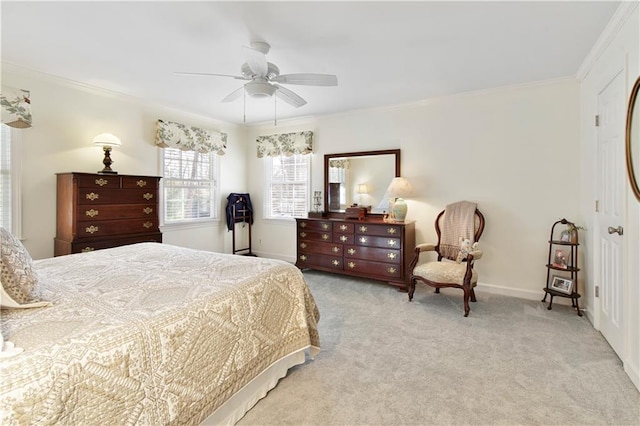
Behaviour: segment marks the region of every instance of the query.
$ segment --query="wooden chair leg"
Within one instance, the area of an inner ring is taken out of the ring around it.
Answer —
[[[475,302],[474,303],[478,300],[476,300],[476,296],[475,293],[474,288],[471,288],[471,292],[470,293],[471,297],[470,298],[471,302]]]
[[[416,279],[411,279],[409,283],[408,290],[408,300],[411,301],[412,301],[415,289],[416,281]]]
[[[464,317],[468,317],[470,311],[469,300],[471,293],[471,288],[467,286],[463,286],[464,298]]]
[[[440,288],[435,288],[435,293],[440,293]]]

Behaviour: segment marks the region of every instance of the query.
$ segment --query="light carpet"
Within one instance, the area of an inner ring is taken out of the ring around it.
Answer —
[[[319,325],[322,350],[313,360],[292,369],[273,390],[240,420],[239,425],[623,425],[640,425],[640,395],[623,370],[621,362],[602,336],[585,317],[579,317],[570,306],[556,305],[549,311],[544,303],[477,292],[477,303],[472,303],[469,318],[463,318],[462,291],[451,289],[435,294],[434,289],[418,284],[413,302],[407,302],[407,295],[384,283],[306,270],[304,274],[322,314]]]

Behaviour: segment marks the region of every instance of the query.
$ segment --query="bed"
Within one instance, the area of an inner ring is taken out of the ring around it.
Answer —
[[[33,261],[42,300],[51,302],[51,306],[27,309],[1,309],[1,334],[25,352],[0,359],[0,423],[5,424],[163,425],[170,424],[234,424],[285,375],[290,367],[303,363],[319,350],[318,309],[300,271],[291,264],[276,260],[214,253],[155,243],[143,243],[103,250]]]

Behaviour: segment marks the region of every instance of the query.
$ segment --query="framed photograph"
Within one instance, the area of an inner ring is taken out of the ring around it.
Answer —
[[[573,286],[573,280],[565,278],[558,276],[553,276],[552,281],[549,287],[554,290],[567,294],[571,294]]]
[[[567,230],[565,230],[561,232],[560,237],[560,241],[565,242],[570,242],[571,236],[570,232]]]
[[[553,261],[552,265],[555,267],[563,269],[567,269],[568,268],[569,260],[569,250],[561,249],[556,249],[554,253]]]

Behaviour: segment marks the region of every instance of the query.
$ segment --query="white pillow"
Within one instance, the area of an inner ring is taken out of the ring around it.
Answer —
[[[21,308],[49,306],[52,303],[40,301],[40,290],[37,273],[34,269],[32,258],[20,241],[9,232],[0,226],[0,307]]]

